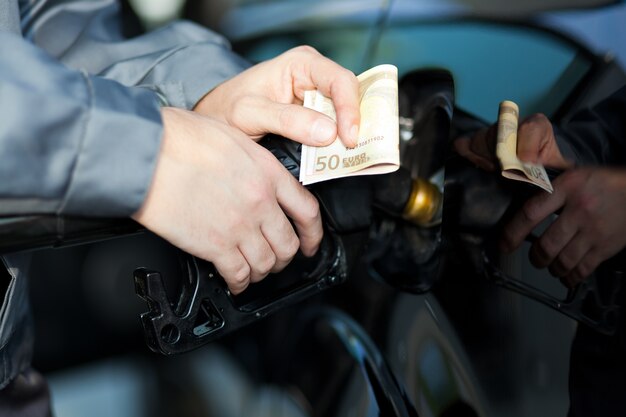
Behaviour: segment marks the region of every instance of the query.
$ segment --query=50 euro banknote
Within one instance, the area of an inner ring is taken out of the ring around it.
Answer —
[[[398,84],[397,67],[385,64],[371,68],[358,76],[361,120],[357,145],[353,148],[346,148],[339,138],[326,147],[302,146],[300,180],[304,185],[347,176],[389,173],[399,169],[399,131],[398,108]],[[332,101],[317,90],[305,92],[304,106],[325,114],[336,121],[336,115]]]
[[[500,163],[503,176],[510,179],[530,183],[552,193],[553,189],[551,182],[543,165],[521,161],[517,156],[517,137],[519,113],[519,108],[513,101],[503,101],[500,105],[498,118],[497,133],[496,155]]]

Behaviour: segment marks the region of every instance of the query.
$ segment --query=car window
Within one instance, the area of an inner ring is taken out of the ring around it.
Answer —
[[[398,66],[400,74],[422,67],[436,67],[448,69],[454,75],[457,105],[487,120],[495,120],[499,102],[506,99],[516,101],[522,114],[541,112],[552,115],[576,85],[591,68],[591,61],[573,45],[545,32],[522,26],[510,26],[488,22],[454,22],[428,23],[392,27],[384,31],[372,59],[371,65],[390,61]]]
[[[263,36],[240,45],[240,52],[255,61],[269,58],[299,44],[310,44],[324,54],[357,73],[379,63],[391,63],[397,66],[401,75],[416,69],[436,67],[448,69],[455,78],[457,105],[489,122],[495,119],[499,102],[505,99],[517,101],[523,116],[541,111],[550,117],[592,67],[591,58],[574,43],[552,33],[529,26],[509,25],[494,22],[456,19],[449,21],[393,24],[379,32],[371,28],[357,25],[333,26],[325,28],[305,29]]]

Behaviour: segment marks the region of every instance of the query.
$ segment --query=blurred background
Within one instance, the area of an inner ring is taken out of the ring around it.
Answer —
[[[324,0],[315,2],[300,0],[128,0],[147,31],[179,18],[190,19],[226,35],[235,50],[254,62],[270,58],[294,46],[307,43],[356,73],[380,63],[394,63],[402,76],[416,69],[433,68],[447,69],[454,77],[457,106],[489,124],[495,120],[499,101],[510,98],[519,104],[522,116],[541,111],[558,121],[575,107],[597,101],[622,77],[626,59],[626,3],[600,0],[531,0],[502,2],[495,0]],[[35,367],[44,372],[50,383],[55,413],[60,417],[227,416],[286,416],[313,415],[318,404],[272,373],[272,353],[281,352],[281,332],[290,330],[288,323],[303,307],[291,308],[221,341],[186,355],[165,358],[147,350],[138,317],[147,307],[135,294],[132,276],[134,268],[144,265],[170,275],[178,272],[174,249],[149,233],[94,244],[36,252],[31,290],[37,337]],[[523,416],[566,415],[569,348],[576,323],[525,297],[467,282],[456,283],[457,298],[399,294],[360,271],[341,289],[323,298],[350,298],[345,308],[383,336],[376,339],[391,365],[424,415],[444,415],[435,401],[455,393],[474,406],[471,413],[466,410],[453,415]],[[507,261],[521,278],[555,292],[562,292],[557,281],[527,265],[525,247]],[[333,388],[347,403],[337,414],[347,416],[378,415],[357,406],[363,395],[359,384],[345,380]],[[426,381],[434,385],[429,397],[410,390]],[[307,352],[299,360],[322,361],[321,351]]]

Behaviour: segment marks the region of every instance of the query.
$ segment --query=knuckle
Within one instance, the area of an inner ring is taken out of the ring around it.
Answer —
[[[225,215],[222,221],[224,238],[223,241],[225,244],[222,248],[221,252],[223,253],[235,246],[240,239],[243,233],[245,233],[248,220],[242,212],[232,210]]]
[[[536,126],[534,121],[532,119],[533,116],[531,116],[525,120],[518,125],[518,138],[523,138],[525,139],[531,136],[531,132],[533,132],[536,130]]]
[[[231,289],[239,291],[243,291],[248,285],[250,281],[251,270],[248,264],[243,263],[234,270],[230,277],[227,277],[227,281]]]
[[[212,252],[219,253],[225,253],[232,247],[229,243],[229,239],[220,231],[215,230],[211,235],[211,246]],[[205,259],[210,261],[213,257],[210,253],[206,255]]]
[[[245,204],[249,210],[256,213],[264,208],[266,204],[270,201],[268,192],[264,183],[260,182],[256,182],[250,186],[245,196]]]
[[[280,250],[276,252],[276,261],[282,263],[286,263],[290,261],[295,255],[299,249],[300,243],[295,233],[291,233],[284,243],[280,246]]]
[[[549,119],[542,113],[536,113],[531,115],[520,125],[523,126],[543,126],[547,123],[549,123]]]
[[[288,234],[283,237],[283,240],[278,246],[274,252],[276,258],[275,262],[281,262],[281,263],[290,261],[298,251],[300,247],[300,241],[297,235],[292,229],[288,231]]]
[[[537,143],[545,139],[550,136],[551,128],[551,124],[548,118],[544,114],[536,113],[526,118],[523,122],[521,122],[518,128],[518,136],[525,141],[530,141],[530,143]]]
[[[579,281],[581,281],[587,277],[592,273],[595,268],[588,262],[590,261],[583,261],[576,267],[575,272]]]
[[[559,264],[561,269],[568,272],[572,270],[574,268],[575,264],[575,260],[570,254],[566,253],[560,253],[557,258],[557,260]]]
[[[358,80],[354,72],[346,68],[342,68],[340,71],[339,76],[341,80],[346,81],[353,84],[354,85],[358,85]]]
[[[245,124],[247,121],[246,115],[247,113],[246,109],[254,108],[255,104],[255,99],[247,95],[240,95],[232,100],[232,106],[231,110],[226,112],[227,118],[228,123],[234,126],[239,126]]]
[[[354,91],[358,91],[359,85],[358,79],[354,73],[348,69],[342,67],[337,64],[337,68],[334,73],[330,88],[332,96],[337,89],[343,89],[347,86]],[[336,103],[337,105],[341,103]]]
[[[279,160],[271,151],[262,146],[259,146],[255,148],[254,160],[261,166],[260,169],[262,170],[273,169],[277,169],[284,166],[282,164]],[[262,177],[257,179],[257,183],[261,183],[265,182]]]
[[[300,53],[309,54],[320,55],[320,53],[313,47],[309,45],[301,45],[292,49],[293,52]]]
[[[599,207],[599,201],[597,197],[592,193],[581,191],[575,196],[574,203],[574,207],[586,218],[590,219],[594,219],[595,215],[598,211]]]
[[[289,260],[294,257],[298,250],[300,245],[300,242],[295,233],[293,233],[291,238],[290,238],[288,243],[285,246],[285,255],[283,260]]]
[[[303,220],[306,225],[312,225],[316,223],[320,218],[320,214],[319,203],[316,198],[310,196],[307,201],[302,207],[301,214]]]
[[[560,249],[558,243],[551,234],[544,234],[538,239],[537,243],[539,251],[544,258],[549,258],[551,259],[555,257],[559,249]]]
[[[266,276],[273,268],[277,260],[276,255],[272,252],[267,254],[255,268],[255,272],[262,277]]]
[[[541,219],[542,221],[540,207],[536,200],[532,199],[524,204],[522,208],[522,214],[527,221],[534,223],[539,222]]]

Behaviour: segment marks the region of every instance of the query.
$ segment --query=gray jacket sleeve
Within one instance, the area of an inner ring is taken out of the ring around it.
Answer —
[[[117,82],[66,68],[17,35],[0,31],[0,50],[9,51],[0,60],[0,215],[47,213],[104,216],[128,216],[140,207],[149,184],[159,150],[162,129],[158,101],[153,91],[140,88],[129,88]]]
[[[47,213],[99,216],[128,216],[139,208],[149,186],[159,150],[161,134],[159,104],[191,108],[212,88],[246,68],[249,64],[233,53],[223,38],[192,23],[181,21],[141,36],[128,37],[123,26],[119,4],[114,0],[87,1],[83,0],[20,1],[21,31],[26,39],[40,48],[36,48],[17,36],[0,32],[0,50],[5,51],[0,58],[0,107],[3,111],[0,129],[0,215]]]
[[[178,21],[139,36],[127,37],[122,12],[117,0],[100,0],[96,2],[82,0],[40,1],[44,6],[25,9],[22,29],[25,37],[29,39],[69,67],[110,78],[128,86],[142,86],[153,89],[159,93],[167,105],[190,109],[208,92],[220,83],[247,68],[249,63],[231,51],[229,43],[223,37],[189,21]]]

